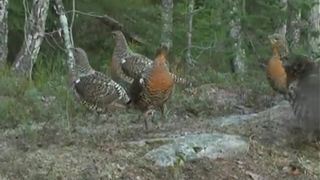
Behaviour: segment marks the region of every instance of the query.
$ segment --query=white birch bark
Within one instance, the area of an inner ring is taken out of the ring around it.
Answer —
[[[62,0],[54,0],[55,4],[54,6],[56,13],[59,17],[60,22],[63,35],[64,42],[66,50],[68,57],[67,62],[68,66],[69,74],[71,78],[69,83],[71,84],[75,79],[76,77],[75,68],[75,61],[74,56],[72,51],[73,45],[71,35],[69,30],[68,21],[65,13],[64,6]]]
[[[291,25],[292,30],[291,31],[292,43],[291,41],[292,47],[293,48],[297,47],[297,45],[298,45],[300,41],[301,31],[301,24],[300,26],[301,18],[301,9],[299,9],[298,12],[295,13],[293,18],[292,19],[290,23]]]
[[[8,40],[8,4],[8,0],[0,0],[0,66],[2,66],[6,64],[8,51],[8,44],[7,46]]]
[[[284,20],[279,28],[278,27],[277,33],[281,34],[284,37],[286,37],[287,31],[287,20]],[[281,12],[282,10],[285,14],[286,13],[288,8],[288,4],[287,0],[280,0],[281,8]]]
[[[194,4],[194,0],[189,0],[188,5],[187,20],[188,24],[187,37],[187,41],[186,56],[186,60],[189,64],[193,64],[193,60],[191,52],[192,48],[192,38],[193,22],[193,18]]]
[[[30,15],[26,18],[25,27],[25,38],[22,46],[12,66],[12,70],[18,73],[27,74],[31,75],[33,66],[36,61],[44,35],[45,29],[45,24],[48,12],[49,2],[51,0],[33,0],[32,8]]]
[[[241,1],[239,0],[231,0],[232,8],[230,12],[231,12],[231,16],[232,18],[230,22],[230,28],[231,26],[230,35],[231,37],[234,41],[233,48],[234,46],[235,56],[232,61],[233,70],[237,73],[244,73],[246,70],[245,65],[245,61],[246,55],[245,51],[242,47],[242,42],[241,27],[240,12],[239,8],[241,7],[240,4]]]
[[[162,25],[161,42],[161,46],[164,46],[168,48],[169,49],[171,48],[173,43],[172,40],[172,34],[173,12],[173,0],[161,0],[162,4],[162,9],[161,13],[162,21]]]
[[[310,24],[309,41],[311,52],[313,58],[319,60],[320,58],[320,35],[319,37],[320,29],[320,4],[319,6],[320,0],[315,0],[314,6],[312,8],[310,13],[309,22]]]

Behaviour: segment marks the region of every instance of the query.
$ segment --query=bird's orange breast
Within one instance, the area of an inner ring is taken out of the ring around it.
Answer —
[[[149,90],[153,91],[157,91],[161,92],[162,91],[166,91],[171,89],[173,85],[173,80],[171,76],[167,70],[160,68],[156,69],[149,75],[148,82],[148,86]]]
[[[287,87],[287,75],[285,70],[280,59],[271,59],[268,64],[267,69],[267,76],[270,81],[271,81],[271,85],[277,90],[282,91],[286,91]]]

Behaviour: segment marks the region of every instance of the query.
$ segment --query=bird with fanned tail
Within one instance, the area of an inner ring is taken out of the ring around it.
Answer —
[[[112,55],[111,76],[116,82],[124,81],[130,84],[143,73],[153,65],[153,61],[147,57],[143,55],[133,52],[128,45],[128,44],[124,35],[121,31],[113,31],[112,33],[115,40],[115,47]],[[177,76],[171,72],[170,75],[175,83],[191,86],[192,83],[183,78]]]
[[[135,78],[129,90],[129,95],[132,101],[133,106],[139,109],[144,112],[143,116],[145,124],[145,128],[148,129],[148,118],[153,114],[155,109],[160,109],[161,111],[162,120],[165,120],[164,113],[164,105],[170,97],[174,83],[174,80],[171,75],[168,68],[166,63],[167,53],[167,48],[163,47],[158,50],[154,61],[151,66],[148,66],[143,73],[139,76]]]

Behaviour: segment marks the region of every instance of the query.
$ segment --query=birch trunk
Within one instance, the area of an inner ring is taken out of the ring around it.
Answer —
[[[74,80],[75,80],[76,76],[74,66],[75,68],[75,61],[74,56],[72,51],[73,45],[71,39],[72,34],[70,34],[67,17],[66,18],[64,7],[62,0],[54,0],[55,4],[54,6],[56,13],[59,17],[60,22],[63,34],[63,37],[66,50],[68,57],[67,61],[69,73],[70,78],[72,79],[69,79],[71,85]]]
[[[292,46],[292,48],[296,48],[300,41],[301,31],[301,24],[300,26],[301,18],[301,9],[299,9],[297,13],[296,11],[294,15],[293,13],[292,21],[291,19],[290,26],[292,28],[288,28],[291,29],[290,35],[292,40],[291,44]]]
[[[281,25],[278,29],[277,32],[283,36],[284,37],[286,37],[287,31],[287,20],[284,20]],[[280,0],[281,8],[281,12],[282,10],[285,14],[286,13],[288,8],[288,4],[287,0]]]
[[[193,18],[194,4],[194,0],[189,0],[188,7],[188,12],[187,19],[188,23],[187,40],[187,46],[186,55],[186,59],[189,64],[194,64],[191,52],[192,48],[192,38],[193,22]]]
[[[161,42],[161,46],[164,46],[168,48],[169,50],[172,46],[172,34],[173,12],[173,0],[162,0],[162,9],[161,13],[162,21],[162,25]]]
[[[310,24],[309,41],[311,52],[313,58],[318,60],[320,57],[320,35],[319,37],[320,29],[320,4],[319,6],[320,0],[314,0],[315,3],[311,10],[309,20]]]
[[[231,37],[234,41],[233,48],[234,46],[235,55],[234,59],[232,61],[232,69],[237,73],[244,73],[245,71],[245,60],[246,56],[245,51],[242,47],[242,42],[241,27],[240,12],[239,8],[241,7],[240,4],[241,1],[239,0],[232,0],[232,7],[231,14],[232,20],[231,18],[230,25],[231,29],[230,34]]]
[[[5,65],[7,60],[8,48],[7,44],[8,42],[8,21],[7,23],[8,17],[8,10],[7,12],[8,6],[8,0],[0,0],[0,67]]]
[[[12,69],[15,72],[25,74],[29,73],[31,76],[33,66],[36,61],[44,35],[45,29],[45,24],[48,12],[49,0],[33,0],[32,9],[30,15],[26,18],[25,27],[25,38],[22,46],[13,64]]]

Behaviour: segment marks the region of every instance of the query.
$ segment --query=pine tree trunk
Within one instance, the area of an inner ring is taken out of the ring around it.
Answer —
[[[5,65],[7,60],[8,48],[7,44],[8,42],[8,22],[7,24],[8,18],[8,0],[0,0],[0,67]]]
[[[309,20],[310,24],[309,29],[310,29],[309,36],[309,41],[312,57],[315,59],[319,59],[320,57],[320,35],[319,37],[320,31],[320,4],[319,6],[320,0],[315,0],[315,3],[311,10]]]
[[[162,0],[162,10],[161,14],[162,20],[162,25],[161,42],[161,46],[164,46],[168,48],[169,50],[172,46],[172,34],[173,12],[173,0]]]
[[[186,56],[186,60],[188,63],[189,64],[193,64],[193,60],[191,52],[192,46],[192,38],[193,22],[193,18],[194,4],[194,0],[189,0],[188,7],[188,12],[187,19],[188,23],[187,40],[187,45]]]
[[[242,47],[242,43],[241,26],[240,13],[241,15],[240,9],[239,11],[241,1],[239,0],[231,0],[232,7],[231,14],[232,20],[231,18],[230,25],[231,29],[230,34],[231,37],[234,41],[233,48],[234,46],[235,56],[232,61],[232,68],[234,72],[239,73],[243,73],[246,71],[245,66],[245,60],[246,56],[245,51]]]
[[[33,66],[36,61],[44,35],[45,29],[45,24],[48,12],[49,0],[33,0],[32,9],[30,15],[26,18],[25,27],[25,38],[22,46],[12,66],[12,70],[17,73],[27,74],[31,75]]]
[[[56,13],[59,17],[60,22],[63,34],[64,43],[66,48],[66,50],[68,57],[67,61],[69,73],[69,85],[71,85],[74,81],[76,77],[75,68],[74,70],[75,65],[75,61],[74,56],[72,50],[73,46],[71,38],[72,34],[70,34],[67,17],[66,17],[64,8],[62,0],[54,0],[55,4],[54,6]]]

